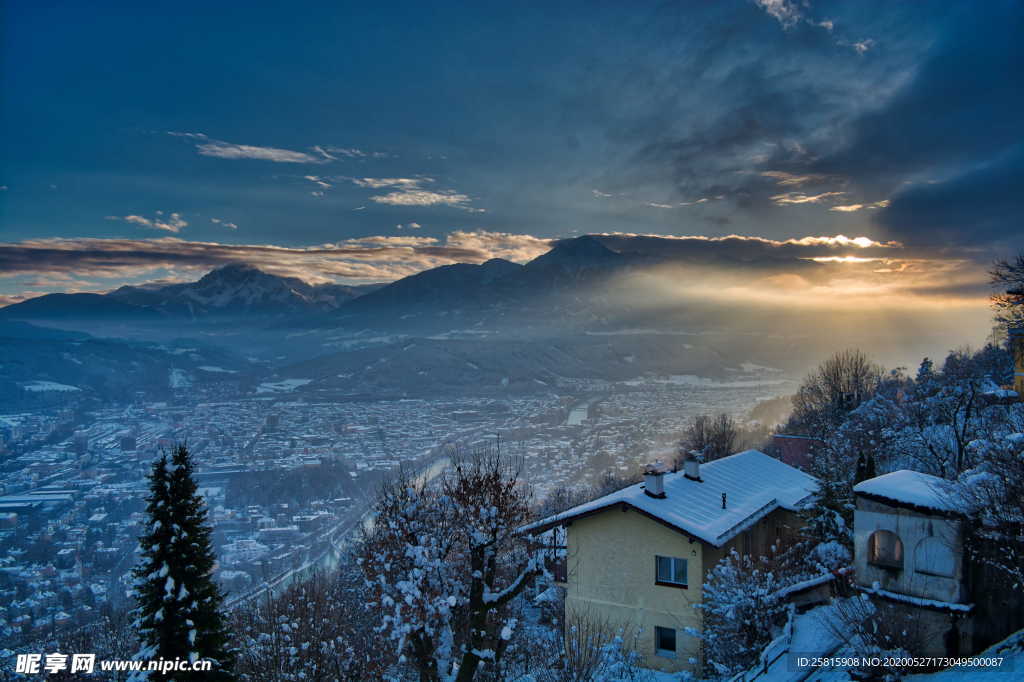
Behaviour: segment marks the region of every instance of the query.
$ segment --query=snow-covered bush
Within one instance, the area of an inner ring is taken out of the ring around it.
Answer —
[[[499,666],[489,666],[479,675],[479,679],[494,682],[513,680],[520,682],[642,682],[649,679],[648,671],[640,667],[640,656],[636,652],[637,645],[635,639],[641,634],[630,627],[588,610],[572,610],[562,619],[563,609],[559,609],[559,619],[553,623],[534,622],[524,613],[525,619],[517,630]],[[564,603],[560,597],[557,602],[564,607]]]
[[[394,660],[387,648],[379,647],[373,623],[365,608],[361,575],[354,571],[352,558],[343,558],[341,571],[330,576],[319,574],[302,583],[292,586],[276,597],[268,597],[236,612],[232,624],[238,656],[236,674],[240,682],[332,682],[340,680],[380,679],[382,673]]]
[[[708,674],[712,676],[728,676],[750,668],[757,660],[760,653],[773,638],[773,628],[782,624],[787,607],[783,590],[808,575],[806,567],[798,560],[798,551],[773,548],[767,557],[754,557],[738,554],[734,549],[708,573],[703,588],[703,602],[698,606],[703,612],[703,631],[699,636],[704,640],[704,655]]]

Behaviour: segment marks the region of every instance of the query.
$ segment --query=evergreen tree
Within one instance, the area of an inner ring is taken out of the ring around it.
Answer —
[[[854,481],[855,484],[877,477],[874,454],[861,452],[858,456]]]
[[[222,608],[223,596],[211,576],[215,562],[205,504],[197,492],[191,457],[186,446],[180,443],[174,449],[169,463],[165,453],[155,462],[150,477],[150,495],[147,501],[148,527],[140,542],[142,560],[135,568],[137,611],[136,625],[142,645],[136,659],[195,660],[213,660],[213,670],[209,672],[150,673],[148,680],[227,680],[232,678],[233,656],[228,646],[228,633]]]
[[[855,476],[854,477],[854,483],[856,484],[868,479],[866,473],[866,464],[864,454],[860,453],[857,459]]]

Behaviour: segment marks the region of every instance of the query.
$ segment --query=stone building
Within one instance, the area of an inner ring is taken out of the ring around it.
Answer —
[[[866,480],[855,486],[856,504],[854,527],[855,581],[858,587],[916,626],[914,636],[925,649],[918,654],[940,656],[971,651],[975,609],[968,583],[968,566],[964,554],[964,520],[958,511],[954,500],[943,479],[913,471],[901,470]]]

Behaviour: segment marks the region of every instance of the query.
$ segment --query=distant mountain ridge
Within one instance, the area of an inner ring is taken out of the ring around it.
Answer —
[[[521,271],[525,267],[507,260],[495,258],[478,265],[463,263],[441,266],[403,278],[349,302],[342,309],[342,313],[356,313],[416,306],[461,306],[470,303],[481,303],[485,301],[490,288],[494,283]]]
[[[484,326],[518,329],[536,328],[549,324],[588,324],[611,313],[605,305],[605,283],[631,270],[674,260],[672,239],[644,237],[587,235],[555,241],[549,251],[523,265],[496,257],[481,264],[459,263],[437,267],[382,285],[310,284],[296,277],[277,276],[242,262],[221,266],[194,282],[157,286],[125,286],[105,294],[49,294],[0,309],[0,318],[66,324],[70,320],[134,325],[176,320],[217,321],[228,319],[280,329],[348,326],[427,334],[433,329]]]
[[[549,251],[525,264],[497,258],[477,264],[459,263],[432,268],[387,284],[356,287],[332,284],[313,285],[295,277],[281,277],[241,263],[216,268],[195,282],[166,285],[126,286],[106,294],[51,294],[0,309],[1,350],[9,348],[11,361],[20,356],[35,358],[30,365],[0,375],[22,389],[34,381],[50,381],[103,392],[121,390],[104,377],[84,373],[84,366],[104,366],[142,380],[115,362],[121,349],[156,348],[176,339],[198,348],[210,344],[244,360],[155,354],[151,388],[165,390],[167,373],[185,374],[197,381],[215,380],[252,381],[270,367],[286,378],[308,380],[310,388],[348,396],[401,396],[487,386],[496,391],[547,390],[562,378],[622,381],[647,374],[695,376],[726,380],[745,362],[790,369],[793,341],[781,328],[801,328],[803,311],[795,310],[781,323],[778,312],[742,302],[730,309],[724,322],[722,306],[712,299],[660,297],[648,287],[651,276],[685,278],[685,270],[706,265],[710,253],[670,238],[588,235],[554,242]],[[57,334],[53,328],[88,332],[94,336],[82,349],[71,348],[77,338],[36,341],[40,334]],[[49,331],[15,325],[20,322],[46,326]],[[108,339],[130,340],[129,346],[113,346]],[[125,350],[129,370],[138,357]]]
[[[48,294],[0,309],[0,315],[9,319],[134,319],[141,322],[172,318],[194,319],[258,314],[264,316],[324,313],[336,309],[347,302],[381,286],[369,285],[310,284],[298,278],[273,275],[245,263],[233,263],[214,269],[197,281],[156,287],[140,286],[124,286],[105,294]]]

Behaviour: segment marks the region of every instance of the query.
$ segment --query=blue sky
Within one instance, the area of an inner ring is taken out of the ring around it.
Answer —
[[[129,281],[190,278],[222,262],[245,260],[312,280],[381,281],[449,262],[500,256],[522,261],[543,251],[551,239],[586,233],[618,232],[716,238],[734,234],[782,243],[811,236],[849,235],[888,245],[889,267],[936,291],[941,282],[978,301],[987,263],[1020,247],[1022,141],[1019,125],[1022,9],[1020,3],[837,3],[810,1],[474,3],[55,3],[14,1],[4,5],[0,187],[0,295],[11,301],[55,290],[102,290]],[[819,257],[852,256],[858,247],[832,243]]]

